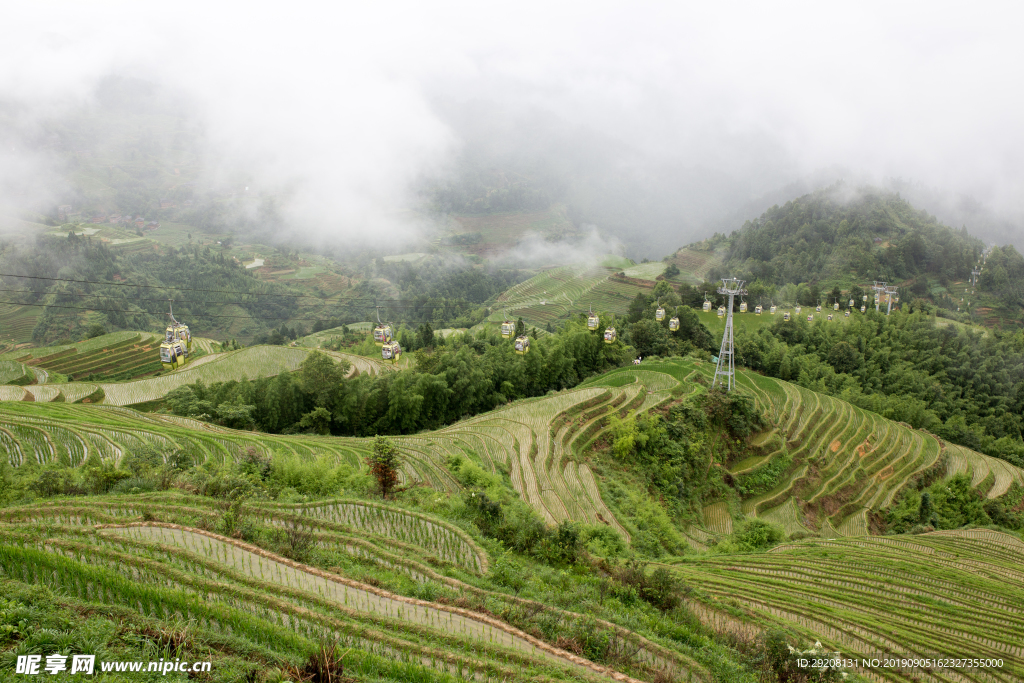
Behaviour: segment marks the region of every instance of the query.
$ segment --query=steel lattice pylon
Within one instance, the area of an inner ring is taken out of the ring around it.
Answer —
[[[735,371],[733,325],[733,306],[735,296],[747,294],[743,286],[746,282],[735,278],[722,279],[723,284],[717,293],[729,296],[725,329],[713,383],[713,388],[721,382],[728,392],[735,388]]]

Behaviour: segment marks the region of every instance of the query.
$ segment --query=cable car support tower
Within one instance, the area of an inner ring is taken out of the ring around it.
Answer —
[[[742,296],[748,294],[744,288],[745,281],[734,278],[722,279],[723,286],[718,289],[719,294],[728,295],[729,299],[725,328],[712,387],[718,386],[720,382],[727,391],[733,391],[735,384],[734,340],[733,329],[733,308],[734,298],[738,295]]]

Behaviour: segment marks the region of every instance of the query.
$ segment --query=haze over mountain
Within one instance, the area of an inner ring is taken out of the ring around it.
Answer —
[[[327,243],[415,244],[444,215],[506,189],[530,206],[563,205],[570,220],[624,240],[631,256],[659,257],[678,246],[718,231],[730,231],[771,205],[850,176],[917,189],[913,201],[953,224],[965,223],[981,237],[1023,243],[1024,135],[1019,126],[1024,98],[1011,84],[1021,81],[1024,50],[1014,31],[1017,7],[996,2],[967,12],[934,6],[926,13],[872,2],[850,9],[755,3],[711,7],[519,4],[499,21],[475,4],[394,4],[282,14],[275,5],[256,3],[242,13],[194,3],[178,5],[174,12],[125,4],[91,5],[44,2],[9,9],[0,36],[0,202],[21,209],[53,205],[81,193],[81,181],[68,166],[68,153],[115,147],[142,109],[171,119],[170,136],[149,153],[170,163],[181,145],[189,148],[200,186],[272,195],[273,233]],[[141,83],[152,90],[148,103],[121,100],[113,107],[123,118],[116,130],[75,125],[85,117],[104,118],[113,106],[102,96],[111,83]]]

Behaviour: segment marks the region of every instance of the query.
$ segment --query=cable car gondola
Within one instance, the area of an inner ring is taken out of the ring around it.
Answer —
[[[755,315],[761,315],[763,311],[763,307],[761,305],[757,305],[754,311]]]
[[[852,297],[849,301],[849,307],[852,308],[854,307],[855,303],[854,299]]]
[[[840,308],[838,301],[836,301],[833,306],[833,310],[837,312]]]
[[[677,331],[680,326],[680,321],[678,317],[672,317],[669,321],[669,327],[670,331]]]
[[[593,312],[591,308],[587,321],[587,325],[589,330],[596,330],[599,326],[599,317]]]
[[[745,301],[741,301],[739,311],[740,313],[744,313],[748,311],[748,306],[746,302]]]
[[[374,343],[379,347],[383,347],[387,344],[389,344],[394,341],[394,333],[391,325],[381,322],[379,315],[379,306],[377,312],[378,324],[374,327],[373,332]]]
[[[827,317],[827,321],[833,321],[833,316],[832,314],[828,314]]]
[[[814,316],[813,314],[808,314],[807,319],[808,322],[813,322]]]
[[[711,309],[711,303],[709,299],[707,297],[705,291],[704,301],[702,309],[705,312],[709,312]]]
[[[724,306],[720,306],[717,310],[717,316],[720,317],[724,317],[726,312],[726,310]]]
[[[175,319],[173,315],[173,309],[171,305],[169,315],[171,322],[165,330],[165,339],[160,346],[160,359],[163,368],[168,370],[180,367],[186,363],[190,351],[191,339],[189,328]]]
[[[514,343],[514,352],[519,355],[524,355],[529,352],[530,344],[530,340],[526,335],[516,336]]]
[[[381,347],[381,351],[382,359],[386,361],[389,360],[393,363],[398,361],[402,352],[400,345],[397,341],[392,341],[385,344]]]
[[[656,321],[662,321],[665,317],[666,313],[664,308],[660,306],[660,302],[655,312]]]
[[[795,308],[795,314],[799,316],[801,314],[802,308],[801,306],[797,305]]]
[[[785,312],[783,316],[784,321],[789,321],[790,319],[790,314],[789,312]]]
[[[617,333],[615,327],[607,327],[604,333],[604,342],[607,344],[611,344],[615,342],[617,338]]]
[[[822,309],[821,305],[817,305],[815,310],[817,311],[815,312],[821,312],[822,310]]]
[[[777,306],[773,304],[770,308],[769,311],[771,315],[775,315],[777,311]]]
[[[867,312],[866,311],[866,306],[864,305],[863,304],[860,308],[860,312],[863,313]]]
[[[515,323],[510,320],[506,311],[503,315],[503,321],[501,324],[501,336],[505,339],[511,339],[515,331]]]
[[[846,310],[844,313],[844,317],[849,318],[850,316],[850,310]]]

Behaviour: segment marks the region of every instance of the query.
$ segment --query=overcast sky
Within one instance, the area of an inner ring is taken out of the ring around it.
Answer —
[[[954,194],[969,193],[998,210],[1020,214],[1024,205],[1024,43],[1019,34],[1024,14],[1019,3],[724,3],[258,3],[58,3],[37,1],[6,6],[0,29],[0,100],[23,106],[21,117],[48,115],[90,99],[98,80],[113,73],[153,80],[193,101],[209,135],[211,169],[243,167],[265,185],[292,187],[294,221],[339,235],[363,235],[377,227],[402,225],[395,211],[409,204],[408,186],[419,177],[445,172],[466,138],[450,114],[451,108],[483,100],[509,112],[540,111],[571,126],[620,142],[642,158],[709,169],[738,179],[753,194],[766,192],[824,167],[844,167],[879,178],[899,176]],[[24,150],[0,151],[0,184],[46,183],[45,163]],[[312,216],[336,216],[328,227]]]

